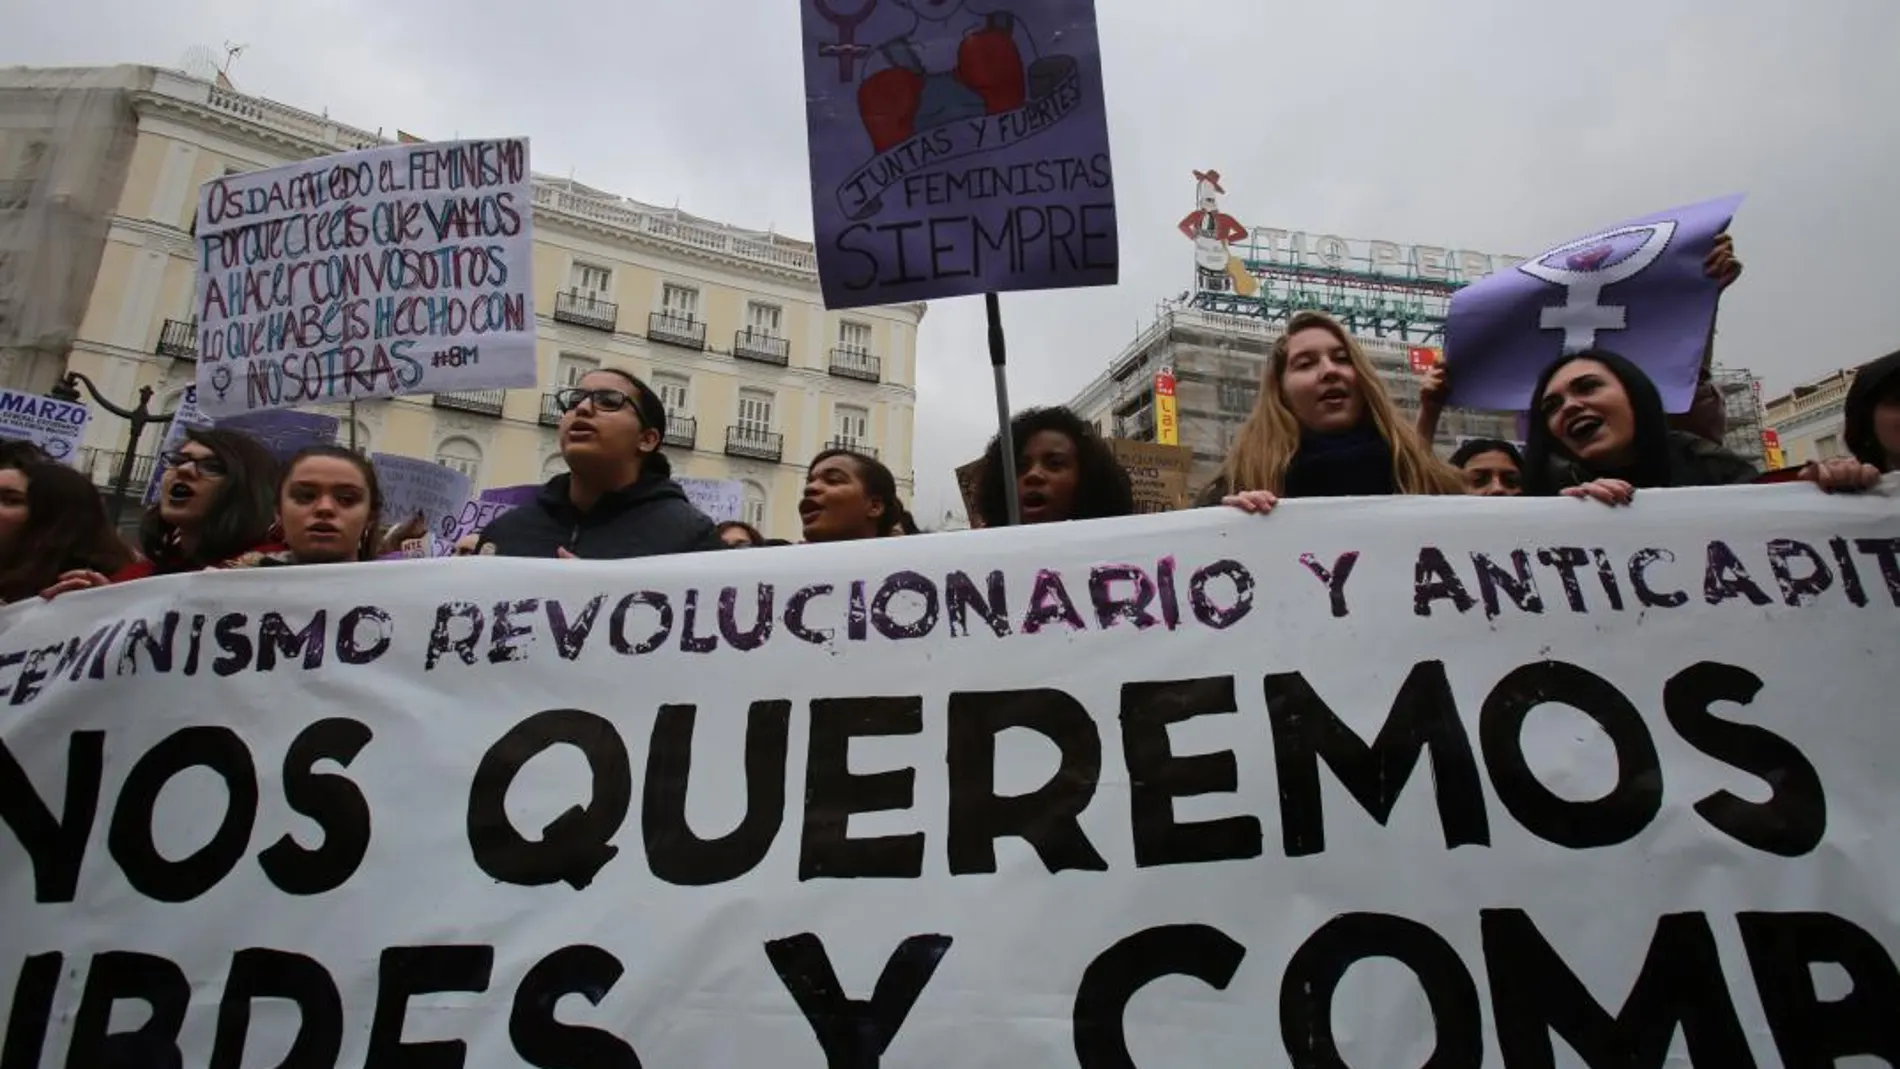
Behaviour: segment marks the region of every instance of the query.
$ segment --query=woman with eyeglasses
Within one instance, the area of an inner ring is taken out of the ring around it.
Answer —
[[[157,501],[148,509],[140,525],[140,547],[145,557],[108,576],[92,570],[66,572],[42,594],[50,598],[65,592],[150,577],[238,565],[250,553],[280,549],[270,538],[276,515],[277,463],[264,445],[239,432],[195,428],[188,431],[177,449],[158,458],[164,469]]]
[[[534,501],[494,518],[482,533],[480,553],[515,557],[621,559],[725,548],[711,521],[693,505],[671,475],[670,464],[661,450],[667,417],[660,398],[633,374],[615,367],[588,372],[576,385],[555,392],[562,413],[558,441],[569,472],[548,480]]]

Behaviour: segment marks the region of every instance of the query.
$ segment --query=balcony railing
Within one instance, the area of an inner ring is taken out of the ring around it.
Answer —
[[[865,351],[851,348],[833,348],[830,352],[829,371],[832,376],[873,383],[881,382],[881,359]]]
[[[784,367],[789,365],[789,339],[761,332],[748,328],[735,333],[733,353],[737,358]]]
[[[650,313],[647,335],[648,339],[697,350],[705,349],[706,323],[690,316],[661,311]]]
[[[732,456],[776,462],[781,461],[783,454],[783,434],[747,426],[729,425],[725,446],[725,453]]]
[[[564,413],[557,400],[557,395],[553,393],[542,394],[539,420],[540,424],[546,426],[558,426]]]
[[[829,442],[827,448],[832,449],[843,449],[875,459],[879,456],[877,448],[866,443],[862,439],[843,437],[833,437]]]
[[[87,473],[97,487],[109,490],[116,480],[125,452],[85,447],[81,452],[78,467]],[[156,455],[135,454],[131,476],[127,488],[128,496],[136,500],[142,500],[151,481],[157,461]]]
[[[562,291],[556,293],[554,316],[555,321],[568,323],[611,333],[617,329],[617,304],[603,299],[591,293],[579,291]]]
[[[440,393],[433,395],[433,403],[437,407],[499,417],[503,413],[505,390],[496,389]]]
[[[197,359],[197,331],[195,321],[185,321],[166,319],[162,325],[160,337],[155,350],[157,355],[189,360]]]
[[[669,416],[663,441],[665,445],[688,449],[696,448],[697,432],[697,417],[685,416]]]

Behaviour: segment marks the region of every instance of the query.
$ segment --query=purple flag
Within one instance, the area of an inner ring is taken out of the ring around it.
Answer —
[[[280,463],[286,462],[297,452],[310,445],[335,443],[340,422],[337,418],[319,413],[286,409],[258,411],[216,420],[215,424],[219,429],[238,431],[258,441],[265,446]]]
[[[971,0],[800,0],[817,256],[825,304],[836,309],[988,292],[1115,284],[1119,251],[1094,0],[1011,0],[974,7]]]
[[[1624,355],[1652,377],[1670,413],[1690,408],[1721,289],[1705,272],[1703,262],[1744,198],[1738,194],[1641,218],[1564,244],[1459,290],[1452,299],[1446,327],[1449,404],[1460,407],[1528,411],[1538,375],[1561,354],[1596,347]]]

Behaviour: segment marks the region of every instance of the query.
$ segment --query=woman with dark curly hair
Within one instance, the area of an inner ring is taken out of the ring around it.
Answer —
[[[132,555],[114,531],[98,493],[84,473],[46,460],[32,460],[33,452],[14,451],[0,454],[0,605],[27,599],[53,584],[62,573],[78,570],[110,574],[129,563]]]
[[[1007,526],[1008,494],[1014,490],[1024,525],[1130,515],[1135,511],[1131,478],[1093,426],[1064,406],[1024,409],[1011,420],[1010,433],[1016,450],[1017,484],[1013,489],[1005,485],[1000,435],[992,438],[981,460],[976,477],[977,526],[998,527]]]

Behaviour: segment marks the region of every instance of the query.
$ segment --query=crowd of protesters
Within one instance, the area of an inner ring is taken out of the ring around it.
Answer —
[[[1566,355],[1542,371],[1526,413],[1526,445],[1474,438],[1441,461],[1430,447],[1446,388],[1445,366],[1427,373],[1419,418],[1408,422],[1356,340],[1330,316],[1308,311],[1293,316],[1272,349],[1257,400],[1200,504],[1266,514],[1283,498],[1406,494],[1575,497],[1617,507],[1643,489],[1805,479],[1830,492],[1863,491],[1900,466],[1900,351],[1861,369],[1846,399],[1844,440],[1852,454],[1765,476],[1723,446],[1719,399],[1671,417],[1649,375],[1625,357],[1599,348]],[[234,430],[193,429],[165,456],[156,500],[142,516],[134,546],[119,537],[91,480],[23,443],[0,443],[0,604],[192,570],[369,562],[417,530],[378,528],[384,505],[374,469],[361,455],[335,444],[307,447],[280,465],[263,445]],[[666,414],[659,395],[629,371],[601,368],[558,393],[560,446],[568,471],[547,481],[533,501],[507,512],[452,547],[455,555],[620,559],[719,549],[787,545],[742,522],[713,523],[687,499],[661,449]],[[1060,407],[1025,410],[989,444],[976,472],[972,526],[1006,526],[1012,494],[1022,524],[1106,519],[1136,511],[1131,479],[1091,423]],[[811,459],[798,512],[807,544],[919,534],[888,467],[863,452],[830,448]],[[1741,270],[1719,245],[1708,271],[1726,282]],[[1004,476],[1003,449],[1015,451],[1015,485]]]

